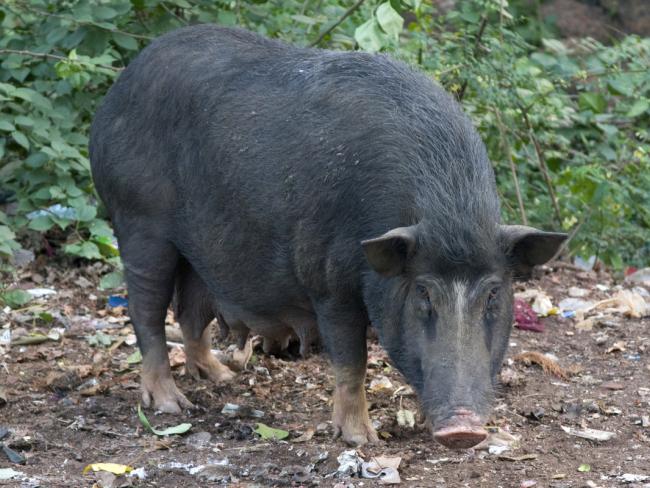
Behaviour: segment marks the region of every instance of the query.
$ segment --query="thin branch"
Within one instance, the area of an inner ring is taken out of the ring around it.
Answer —
[[[342,23],[353,13],[361,7],[365,0],[358,0],[355,4],[348,9],[338,20],[322,33],[319,36],[315,41],[310,44],[310,47],[314,47],[318,45],[322,40]]]
[[[65,61],[112,70],[116,72],[120,72],[125,68],[110,66],[112,65],[96,64],[90,62],[79,60],[72,60],[68,57],[47,53],[41,53],[24,50],[4,49],[0,49],[0,54],[14,54],[39,58],[56,60],[59,61]]]
[[[189,22],[188,22],[183,18],[174,12],[167,6],[165,2],[161,2],[160,4],[167,13],[173,17],[180,23],[185,26],[189,25]]]
[[[529,120],[527,110],[522,105],[518,105],[522,113],[526,126],[528,130],[530,139],[534,146],[538,161],[539,166],[548,189],[552,204],[558,222],[561,226],[562,220],[560,210],[546,163],[543,151],[539,142],[534,132],[532,125]]]
[[[567,238],[560,246],[554,255],[549,261],[550,262],[557,260],[568,247],[570,242],[575,238],[579,231],[586,222],[590,218],[593,211],[594,207],[588,207],[584,213],[582,217],[576,226],[572,229]]]
[[[524,204],[521,194],[519,182],[516,167],[512,155],[511,147],[508,141],[505,126],[500,116],[500,112],[496,109],[495,114],[501,137],[503,149],[508,158],[515,189],[516,196],[523,225],[528,225]]]
[[[483,15],[481,19],[481,23],[479,27],[479,31],[476,38],[473,53],[474,58],[478,55],[478,51],[487,23],[487,16]],[[458,95],[458,100],[462,101],[468,84],[468,80],[467,78],[464,80]]]
[[[16,3],[16,5],[37,14],[49,17],[59,18],[82,26],[92,26],[103,30],[128,36],[138,39],[147,40],[152,40],[153,37],[145,35],[131,33],[114,28],[108,28],[93,22],[81,21],[74,18],[63,15],[52,13],[35,8],[23,3]]]

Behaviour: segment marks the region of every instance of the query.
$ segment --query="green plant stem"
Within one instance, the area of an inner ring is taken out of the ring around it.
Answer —
[[[310,44],[310,47],[314,47],[318,45],[322,40],[342,23],[353,13],[361,7],[365,0],[358,0],[355,4],[348,9],[338,20],[323,32],[319,36],[315,41]]]
[[[515,189],[516,196],[521,217],[523,225],[528,225],[528,222],[520,189],[520,186],[515,163],[512,157],[512,150],[508,140],[505,127],[501,118],[500,112],[496,109],[495,114],[500,133],[503,150],[508,159],[511,172]]]
[[[484,34],[487,23],[487,16],[483,15],[481,19],[481,22],[479,27],[479,31],[476,37],[473,54],[475,58],[478,54],[478,51],[483,34]],[[468,84],[468,80],[467,78],[464,80],[458,95],[458,100],[462,101]]]
[[[528,132],[529,137],[535,149],[539,166],[548,189],[554,211],[558,224],[561,225],[562,223],[561,213],[545,159],[543,151],[530,122],[527,111],[522,105],[519,105],[520,110],[524,119]]]
[[[66,61],[85,65],[107,69],[118,72],[120,72],[125,68],[118,67],[102,64],[96,64],[84,61],[78,60],[72,60],[67,57],[48,53],[40,53],[24,50],[4,49],[0,49],[0,54],[14,54],[33,57],[56,60],[61,61]]]

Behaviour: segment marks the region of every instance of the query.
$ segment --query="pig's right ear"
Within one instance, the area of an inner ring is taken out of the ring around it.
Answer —
[[[529,279],[532,273],[532,269],[535,265],[539,265],[545,263],[553,257],[567,237],[566,233],[546,232],[531,227],[519,225],[501,225],[501,237],[504,244],[505,250],[514,274],[515,279],[524,280]]]
[[[411,226],[395,228],[376,238],[365,240],[361,242],[366,258],[373,270],[382,275],[390,277],[395,276],[404,271],[407,261],[413,254],[416,244],[416,225]]]

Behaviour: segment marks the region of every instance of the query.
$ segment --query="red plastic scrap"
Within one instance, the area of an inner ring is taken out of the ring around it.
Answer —
[[[521,299],[515,298],[514,303],[514,312],[515,326],[520,329],[536,332],[544,332],[544,324],[539,319],[537,315],[526,301]]]

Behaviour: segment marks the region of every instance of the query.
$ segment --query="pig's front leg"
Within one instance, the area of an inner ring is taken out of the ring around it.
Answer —
[[[369,321],[361,305],[328,301],[314,305],[317,312],[319,328],[334,369],[336,383],[333,406],[333,423],[335,435],[342,438],[346,443],[356,446],[378,441],[377,435],[370,422],[365,393],[365,381],[367,357],[366,330]]]

